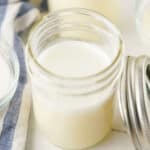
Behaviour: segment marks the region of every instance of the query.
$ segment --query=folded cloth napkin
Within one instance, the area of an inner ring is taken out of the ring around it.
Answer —
[[[17,89],[15,94],[13,98],[8,107],[4,110],[2,114],[0,114],[0,150],[23,150],[25,146],[26,136],[28,123],[28,119],[30,110],[30,100],[28,92],[27,94],[28,89],[27,80],[27,74],[25,66],[24,51],[24,45],[21,39],[18,34],[19,33],[23,31],[37,19],[39,15],[39,11],[37,8],[33,8],[28,1],[29,0],[0,0],[0,41],[3,39],[8,40],[6,41],[9,45],[13,46],[13,48],[16,52],[19,60],[20,66],[20,75]],[[42,6],[44,6],[42,0]]]

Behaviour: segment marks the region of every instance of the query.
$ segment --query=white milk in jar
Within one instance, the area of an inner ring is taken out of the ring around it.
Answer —
[[[75,41],[60,41],[59,43],[55,44],[49,48],[43,53],[39,56],[39,61],[41,65],[50,71],[51,71],[59,75],[66,77],[82,77],[90,75],[96,73],[100,70],[102,70],[106,67],[111,63],[111,60],[107,54],[106,54],[102,51],[100,51],[99,47],[93,44],[89,44],[85,42]]]
[[[80,149],[95,144],[101,140],[111,131],[112,121],[112,98],[110,97],[106,99],[101,95],[97,94],[94,94],[90,96],[78,96],[78,98],[71,96],[69,98],[64,96],[60,96],[59,91],[53,95],[50,91],[47,95],[41,90],[33,88],[33,96],[35,116],[38,123],[41,129],[46,131],[49,135],[50,141],[55,144],[59,143],[63,146],[69,148],[75,148]],[[82,77],[90,75],[106,68],[111,62],[111,60],[107,54],[100,50],[98,46],[89,44],[84,42],[74,41],[64,41],[56,44],[52,46],[46,50],[39,56],[38,60],[41,65],[45,68],[59,75],[66,77]],[[44,90],[52,87],[43,87],[42,82],[41,86]]]
[[[70,9],[62,11],[47,16],[36,26],[30,36],[27,46],[27,58],[28,70],[30,75],[32,87],[33,107],[35,119],[38,126],[49,140],[50,143],[54,144],[66,149],[83,149],[91,146],[103,140],[111,132],[112,128],[113,104],[113,99],[116,89],[117,82],[122,71],[124,59],[122,59],[123,55],[122,45],[119,32],[109,21],[102,16],[94,12],[83,9]]]

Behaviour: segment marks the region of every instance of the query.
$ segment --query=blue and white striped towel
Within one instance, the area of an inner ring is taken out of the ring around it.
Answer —
[[[7,43],[8,43],[12,46],[13,46],[18,56],[20,65],[20,76],[17,90],[10,104],[9,105],[0,116],[0,150],[24,150],[25,145],[29,114],[30,110],[30,99],[29,94],[27,89],[28,89],[26,72],[24,54],[24,46],[22,41],[17,33],[21,32],[23,31],[37,19],[39,15],[39,11],[37,8],[33,8],[33,6],[26,0],[0,0],[0,40],[4,38],[7,39]],[[39,4],[43,7],[45,3],[44,1],[40,0],[34,0],[39,6]],[[31,0],[32,2],[33,4],[33,0]]]

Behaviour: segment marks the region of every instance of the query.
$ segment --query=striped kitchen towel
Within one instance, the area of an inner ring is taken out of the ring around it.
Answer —
[[[29,87],[27,83],[27,74],[25,66],[24,51],[24,45],[21,39],[18,34],[18,33],[22,32],[37,19],[39,15],[39,11],[38,9],[33,7],[32,3],[35,1],[37,4],[42,6],[41,10],[45,9],[44,1],[40,0],[35,0],[30,3],[29,0],[0,0],[0,41],[3,39],[7,40],[7,43],[13,47],[17,54],[19,60],[20,66],[20,75],[17,89],[15,94],[12,100],[7,108],[0,113],[0,150],[24,150],[26,138],[30,108],[30,94],[28,93],[28,89]]]

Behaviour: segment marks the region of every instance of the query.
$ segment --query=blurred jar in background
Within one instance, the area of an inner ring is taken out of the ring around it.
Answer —
[[[53,12],[54,11],[67,8],[71,8],[76,7],[89,9],[94,10],[102,14],[112,21],[113,22],[117,24],[118,24],[119,20],[120,22],[120,17],[122,9],[122,5],[121,4],[122,0],[48,0],[49,6],[49,10]]]
[[[30,3],[36,7],[39,7],[42,1],[43,0],[30,0]]]
[[[137,30],[139,33],[141,38],[144,43],[150,45],[150,0],[137,0],[136,15],[136,22]]]

